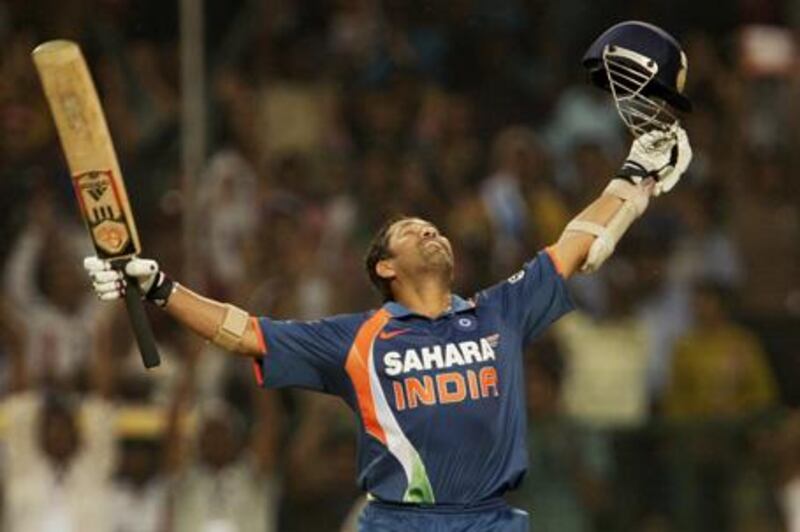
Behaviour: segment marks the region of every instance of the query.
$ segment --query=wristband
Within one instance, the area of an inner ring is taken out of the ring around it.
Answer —
[[[162,308],[166,307],[168,300],[179,284],[175,282],[164,273],[159,270],[156,280],[145,295],[145,299],[152,302]]]
[[[654,172],[650,171],[638,162],[631,160],[626,160],[616,174],[615,177],[624,179],[635,185],[637,184]]]

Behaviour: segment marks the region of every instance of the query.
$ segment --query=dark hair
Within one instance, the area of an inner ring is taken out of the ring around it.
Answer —
[[[409,216],[401,215],[396,215],[388,219],[379,229],[372,239],[368,248],[365,258],[365,268],[370,281],[373,286],[381,295],[384,302],[391,301],[395,298],[391,289],[391,281],[378,275],[376,268],[377,263],[392,256],[389,246],[389,229],[396,223],[402,220],[409,219]]]
[[[54,416],[52,417],[72,418],[76,410],[76,404],[74,398],[63,392],[48,390],[43,394],[43,398],[41,403],[42,413],[42,417]]]

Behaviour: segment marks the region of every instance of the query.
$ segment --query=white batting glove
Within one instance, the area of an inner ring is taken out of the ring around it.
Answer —
[[[693,155],[690,143],[685,129],[677,125],[673,129],[675,136],[675,144],[672,149],[673,157],[670,170],[668,166],[667,172],[662,172],[655,185],[653,194],[657,196],[663,193],[670,191],[678,182],[687,169],[692,159]]]
[[[648,177],[654,178],[656,183],[652,193],[657,196],[672,189],[688,167],[692,157],[692,153],[687,134],[683,128],[676,123],[673,127],[666,131],[660,130],[653,130],[635,139],[627,159],[618,173],[618,177],[623,177],[637,185]]]
[[[137,280],[140,289],[146,299],[154,302],[160,306],[164,306],[173,288],[174,282],[160,270],[157,261],[135,257],[125,264],[124,272],[114,268],[109,261],[103,260],[95,256],[91,256],[84,259],[84,267],[87,271],[92,281],[95,293],[100,300],[107,301],[118,299],[124,297],[127,285],[126,275]]]

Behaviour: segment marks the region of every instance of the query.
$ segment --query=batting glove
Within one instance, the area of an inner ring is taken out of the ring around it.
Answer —
[[[166,303],[174,288],[175,284],[165,273],[160,270],[157,262],[149,259],[133,258],[124,265],[124,272],[112,265],[109,261],[100,259],[94,256],[84,258],[84,266],[92,281],[94,290],[99,300],[108,301],[124,297],[129,279],[135,279],[145,299],[163,307]]]
[[[667,131],[659,130],[653,130],[635,139],[628,156],[617,176],[627,179],[637,185],[648,177],[653,177],[656,181],[653,191],[653,195],[657,196],[672,189],[677,183],[690,164],[692,157],[692,152],[686,132],[680,125],[676,124]]]

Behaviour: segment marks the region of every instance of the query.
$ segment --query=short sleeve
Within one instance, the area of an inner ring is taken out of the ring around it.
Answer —
[[[524,265],[522,269],[507,279],[477,294],[477,303],[495,306],[509,325],[518,330],[524,344],[529,343],[547,327],[559,318],[574,309],[574,305],[569,295],[565,280],[548,251],[544,250],[538,253],[534,259]]]
[[[339,395],[346,380],[344,365],[358,327],[363,321],[363,315],[342,315],[313,321],[275,320],[263,317],[258,319],[259,328],[263,335],[265,354],[256,360],[256,377],[261,385],[271,388],[294,387],[304,388]]]

